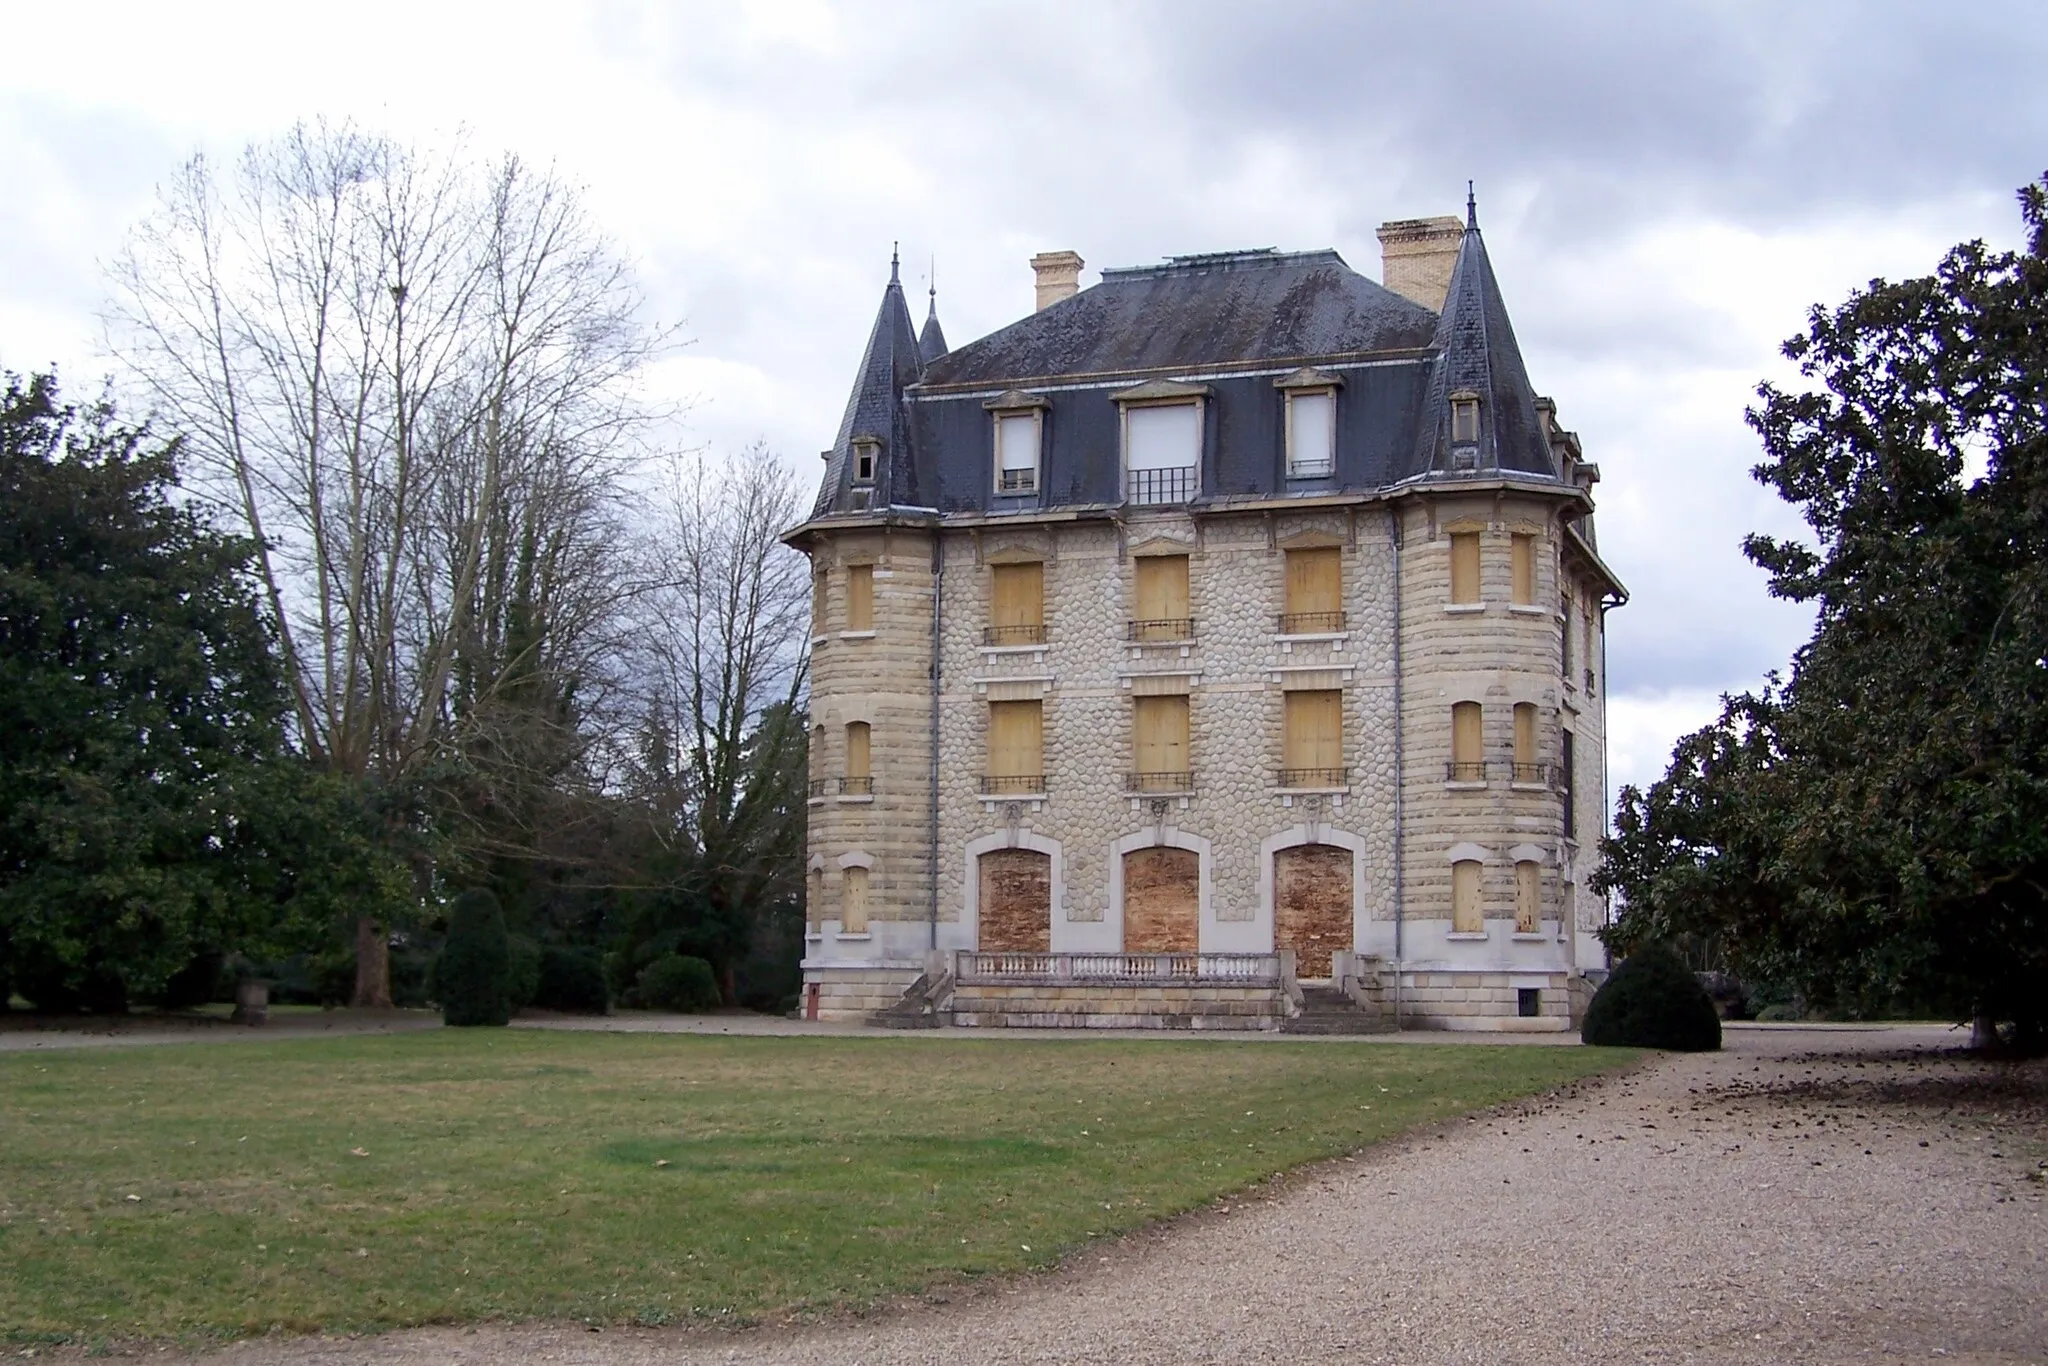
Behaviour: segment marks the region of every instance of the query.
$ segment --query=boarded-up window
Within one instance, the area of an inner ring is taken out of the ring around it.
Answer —
[[[1275,948],[1297,953],[1296,972],[1302,978],[1326,978],[1332,974],[1331,953],[1353,948],[1353,857],[1349,850],[1329,845],[1315,844],[1284,848],[1274,855]]]
[[[1280,625],[1282,633],[1308,633],[1335,631],[1343,629],[1340,550],[1335,546],[1287,550],[1284,611]]]
[[[808,929],[816,931],[822,928],[822,924],[828,913],[826,902],[826,883],[823,869],[812,868],[807,876],[806,895],[806,924]]]
[[[1342,693],[1337,690],[1303,690],[1284,693],[1282,786],[1333,786],[1344,782],[1342,732]]]
[[[1535,934],[1539,932],[1541,867],[1536,861],[1522,860],[1515,864],[1516,892],[1515,934]]]
[[[1480,781],[1486,777],[1483,756],[1483,713],[1479,702],[1463,701],[1454,704],[1452,710],[1452,771],[1448,776],[1455,781]]]
[[[1513,746],[1514,780],[1532,783],[1540,779],[1536,754],[1537,744],[1536,730],[1537,722],[1537,708],[1531,703],[1517,703],[1513,712]]]
[[[1195,952],[1199,945],[1199,856],[1195,851],[1169,847],[1151,847],[1126,853],[1123,862],[1124,947],[1127,952]]]
[[[1133,638],[1139,640],[1176,640],[1185,638],[1192,633],[1189,586],[1189,557],[1184,555],[1140,556],[1135,562],[1135,611],[1133,621]]]
[[[845,777],[862,782],[870,778],[870,725],[865,722],[852,722],[846,726],[846,750]]]
[[[848,567],[848,584],[845,629],[849,631],[873,631],[873,565],[861,564]]]
[[[1481,898],[1482,864],[1475,860],[1459,860],[1452,865],[1453,932],[1461,934],[1478,934],[1484,932],[1484,919]]]
[[[843,872],[844,887],[841,930],[847,934],[862,934],[868,932],[869,914],[869,869],[862,867],[848,867]]]
[[[1293,392],[1287,398],[1287,459],[1289,476],[1296,478],[1318,478],[1330,476],[1334,467],[1335,413],[1335,395],[1333,391],[1314,392]]]
[[[1480,565],[1480,540],[1477,532],[1457,532],[1450,535],[1451,577],[1451,603],[1456,604],[1475,604],[1481,602]]]
[[[1029,849],[1004,849],[982,854],[978,860],[978,947],[985,951],[1044,952],[1050,951],[1051,897],[1050,856]]]
[[[1512,602],[1521,605],[1536,604],[1535,559],[1536,538],[1532,535],[1519,533],[1512,536]]]
[[[1575,789],[1576,785],[1574,737],[1571,731],[1566,730],[1561,733],[1561,759],[1558,780],[1562,798],[1562,820],[1564,836],[1569,839],[1576,837]]]
[[[1039,643],[1044,641],[1044,599],[1042,562],[994,565],[991,576],[991,606],[989,643],[995,645]]]
[[[1188,696],[1143,696],[1134,700],[1133,735],[1134,761],[1134,790],[1179,790],[1191,779]]]
[[[1575,687],[1574,668],[1574,633],[1577,627],[1577,617],[1575,603],[1568,593],[1562,598],[1560,608],[1562,619],[1561,665],[1564,683],[1568,687]]]
[[[812,631],[814,635],[823,634],[827,628],[828,592],[827,593],[828,575],[821,570],[813,574]]]
[[[1596,643],[1597,639],[1597,618],[1590,602],[1587,609],[1582,615],[1584,632],[1583,661],[1587,691],[1592,693],[1594,676],[1599,668]]]
[[[1038,700],[993,702],[989,704],[988,748],[988,774],[995,784],[994,790],[1035,791],[1044,772],[1042,745],[1042,703]]]

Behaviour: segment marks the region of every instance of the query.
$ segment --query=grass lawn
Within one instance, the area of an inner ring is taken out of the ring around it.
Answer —
[[[0,1337],[20,1343],[364,1329],[476,1319],[727,1320],[854,1306],[969,1276],[1047,1265],[1083,1243],[1189,1209],[1263,1177],[1447,1117],[1612,1067],[1632,1054],[1583,1048],[985,1039],[725,1038],[474,1030],[391,1036],[0,1055]]]

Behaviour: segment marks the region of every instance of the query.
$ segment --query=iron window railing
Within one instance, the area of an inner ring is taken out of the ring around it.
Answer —
[[[1045,791],[1045,777],[1042,773],[1021,775],[983,775],[980,781],[980,790],[985,795],[1037,794]]]
[[[1192,770],[1173,771],[1139,771],[1126,773],[1126,791],[1132,793],[1175,793],[1191,791],[1194,785],[1194,774]]]
[[[990,646],[1036,645],[1046,643],[1046,627],[1042,624],[1027,625],[990,626],[983,629],[983,645]]]
[[[1193,638],[1195,625],[1194,618],[1173,619],[1134,619],[1127,622],[1127,639],[1132,642],[1182,641]]]
[[[1277,619],[1278,634],[1288,635],[1337,633],[1345,630],[1346,617],[1343,611],[1282,613]]]
[[[1551,765],[1544,763],[1517,763],[1512,764],[1511,781],[1518,784],[1549,785],[1551,778]]]
[[[1446,764],[1446,782],[1483,782],[1487,780],[1488,766],[1485,761],[1451,761]]]
[[[812,798],[821,798],[831,794],[835,780],[829,777],[808,780],[808,796]]]
[[[1340,788],[1349,786],[1349,769],[1341,767],[1319,767],[1315,768],[1283,768],[1276,770],[1275,785],[1281,788]]]
[[[845,776],[838,779],[838,791],[840,795],[853,796],[872,796],[874,792],[874,781],[872,776]]]
[[[1126,470],[1126,501],[1136,504],[1166,504],[1186,502],[1195,495],[1197,483],[1197,470],[1195,466]]]
[[[999,472],[998,488],[1000,493],[1007,494],[1027,493],[1036,491],[1037,481],[1035,468],[1012,469],[1007,467]]]
[[[1311,458],[1289,462],[1287,476],[1292,479],[1330,478],[1334,472],[1334,460],[1329,458]]]

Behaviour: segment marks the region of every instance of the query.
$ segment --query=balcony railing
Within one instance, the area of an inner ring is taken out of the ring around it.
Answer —
[[[990,626],[983,628],[983,646],[1043,645],[1046,641],[1046,629],[1043,624]]]
[[[1275,771],[1275,785],[1280,788],[1295,789],[1328,789],[1349,787],[1349,769],[1340,767],[1318,767],[1314,768],[1281,768]]]
[[[1478,783],[1487,781],[1488,766],[1485,761],[1451,761],[1446,764],[1446,782]]]
[[[1193,639],[1195,623],[1193,618],[1174,618],[1170,619],[1135,619],[1127,622],[1127,639],[1133,643],[1152,642],[1177,642]]]
[[[1035,492],[1037,485],[1036,468],[1010,469],[1006,468],[1000,471],[998,485],[999,492],[1008,495]]]
[[[1328,458],[1320,459],[1311,458],[1290,462],[1286,475],[1291,479],[1309,479],[1330,478],[1334,473],[1334,461]]]
[[[1126,791],[1133,794],[1152,793],[1181,793],[1191,791],[1194,785],[1194,774],[1192,770],[1173,771],[1139,771],[1126,773]]]
[[[1125,476],[1125,494],[1127,502],[1135,504],[1169,504],[1186,502],[1195,494],[1197,487],[1197,468],[1192,466],[1127,470]]]
[[[808,780],[808,796],[812,798],[822,798],[831,794],[834,789],[835,779],[827,777]]]
[[[1203,982],[1280,985],[1285,975],[1281,953],[1071,953],[982,951],[962,950],[955,955],[956,981],[1094,984],[1165,982]]]
[[[1512,764],[1511,781],[1516,784],[1549,786],[1551,779],[1551,765],[1544,763],[1517,763]]]
[[[983,795],[1007,795],[1038,794],[1045,791],[1045,776],[1041,774],[1022,775],[982,775],[980,782],[980,789]]]
[[[1277,619],[1278,633],[1284,635],[1327,634],[1345,631],[1346,616],[1343,611],[1282,613]]]
[[[871,776],[844,776],[838,779],[838,793],[843,796],[872,796],[874,792],[874,780]]]

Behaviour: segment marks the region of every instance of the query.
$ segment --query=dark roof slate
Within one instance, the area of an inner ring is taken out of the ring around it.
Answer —
[[[918,339],[920,358],[927,365],[948,353],[948,346],[936,312],[935,289],[932,294],[927,317]]]
[[[1053,376],[1110,373],[1232,362],[1246,363],[1427,347],[1436,324],[1433,313],[1351,270],[1334,250],[1286,253],[1266,250],[1170,258],[1164,265],[1105,270],[1100,283],[931,362],[924,377],[927,385],[990,384]]]
[[[1518,472],[1556,478],[1559,474],[1536,408],[1536,400],[1472,209],[1468,204],[1468,224],[1432,341],[1435,354],[1411,463],[1398,477],[1468,472],[1457,468],[1450,442],[1450,396],[1463,390],[1480,395],[1480,440],[1471,472]]]
[[[866,346],[834,446],[827,454],[826,471],[814,510],[817,515],[849,506],[852,472],[852,446],[855,437],[880,437],[883,447],[872,506],[916,503],[908,424],[904,413],[903,390],[918,380],[922,370],[919,343],[893,261],[892,274]]]

